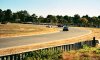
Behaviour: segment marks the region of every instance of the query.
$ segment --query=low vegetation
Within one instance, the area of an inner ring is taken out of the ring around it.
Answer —
[[[30,53],[30,54],[25,57],[24,60],[61,60],[62,58],[61,53],[63,52],[60,50],[59,49],[54,51],[49,49],[50,50],[42,50],[31,52]]]
[[[63,60],[100,60],[100,48],[92,47],[90,47],[86,45],[84,45],[83,49],[78,50],[74,50],[67,52],[63,52],[63,56],[62,54],[63,57]]]

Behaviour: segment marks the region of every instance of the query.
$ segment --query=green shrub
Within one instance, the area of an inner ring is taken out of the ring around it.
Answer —
[[[24,59],[25,60],[60,60],[62,55],[61,56],[62,51],[58,49],[56,50],[49,50],[51,49],[47,50],[43,49],[43,50],[34,51],[29,53]]]

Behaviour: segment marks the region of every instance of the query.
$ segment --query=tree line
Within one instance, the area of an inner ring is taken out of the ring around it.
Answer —
[[[24,10],[18,11],[13,13],[11,10],[11,9],[4,10],[0,9],[0,22],[1,24],[5,24],[9,22],[12,23],[29,23],[30,22],[36,24],[45,23],[49,23],[53,25],[62,24],[72,25],[77,26],[82,26],[86,27],[84,26],[88,27],[91,26],[96,27],[100,27],[100,14],[99,16],[95,16],[91,17],[87,15],[85,15],[81,17],[80,16],[79,14],[75,14],[72,18],[72,16],[64,15],[66,16],[58,15],[56,16],[52,15],[48,15],[48,16],[44,18],[43,16],[38,16],[35,14],[30,15],[26,10]]]

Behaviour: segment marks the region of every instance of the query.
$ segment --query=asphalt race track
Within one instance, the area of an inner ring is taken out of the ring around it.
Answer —
[[[87,30],[84,30],[72,27],[69,27],[69,31],[62,31],[50,34],[45,34],[32,36],[28,36],[18,37],[4,38],[0,38],[0,48],[4,48],[16,46],[26,45],[31,44],[41,43],[46,42],[57,40],[61,40],[70,38],[79,36],[87,34],[91,31]]]

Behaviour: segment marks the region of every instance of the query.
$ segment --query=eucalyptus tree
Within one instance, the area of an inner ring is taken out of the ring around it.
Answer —
[[[69,22],[69,17],[66,15],[63,17],[65,22],[68,24]]]
[[[59,24],[58,23],[57,17],[55,16],[52,17],[53,23],[55,25]]]
[[[2,10],[0,8],[0,23],[2,20]]]
[[[10,9],[6,9],[8,10],[1,11],[0,16],[1,16],[0,21],[1,19],[1,24],[7,24],[7,22],[11,22],[12,15],[12,11]]]
[[[41,21],[44,23],[49,23],[48,19],[46,18],[43,18],[45,19]]]
[[[17,12],[17,13],[22,23],[25,23],[26,22],[26,18],[30,16],[28,12],[26,10],[22,11],[23,10]]]
[[[8,22],[5,17],[5,11],[6,10],[2,11],[1,16],[1,24],[6,24]]]
[[[98,26],[100,29],[100,16],[98,16]]]
[[[52,24],[52,17],[54,16],[50,15],[49,15],[45,18],[47,18],[48,22]]]
[[[72,22],[72,17],[67,15],[66,15],[63,17],[66,24],[71,24]]]
[[[53,25],[57,25],[58,21],[56,16],[50,15],[48,15],[47,18],[50,24],[51,23]]]
[[[81,17],[84,18],[85,18],[89,20],[90,17],[88,15],[84,15],[84,16]]]
[[[97,23],[98,25],[99,23],[98,24],[99,20],[97,17],[93,16],[91,19],[92,21],[92,25],[95,27],[97,27]]]
[[[79,26],[80,24],[80,15],[76,14],[75,13],[73,20],[74,25],[75,25]]]
[[[12,19],[13,21],[11,22],[20,22],[20,21],[19,17],[17,13],[13,13],[13,18]]]
[[[31,17],[32,17],[32,21],[33,23],[37,23],[38,21],[37,17],[39,17],[35,14],[32,14]]]
[[[87,18],[80,18],[81,24],[83,26],[87,26],[88,21]]]
[[[95,17],[92,17],[93,25],[95,27],[100,27],[100,20],[99,16],[97,17],[93,16]]]
[[[97,27],[100,28],[100,19],[98,17],[96,23],[97,23]]]
[[[56,16],[59,24],[65,24],[65,22],[63,16],[59,15]]]
[[[5,15],[5,17],[4,17],[6,22],[11,22],[12,18],[12,11],[9,9],[8,9],[4,11]]]
[[[91,26],[92,24],[92,20],[88,15],[84,15],[83,17],[82,15],[82,18],[86,18],[88,21],[87,26]]]
[[[43,16],[39,16],[38,20],[38,24],[45,22],[44,21],[44,17]]]

